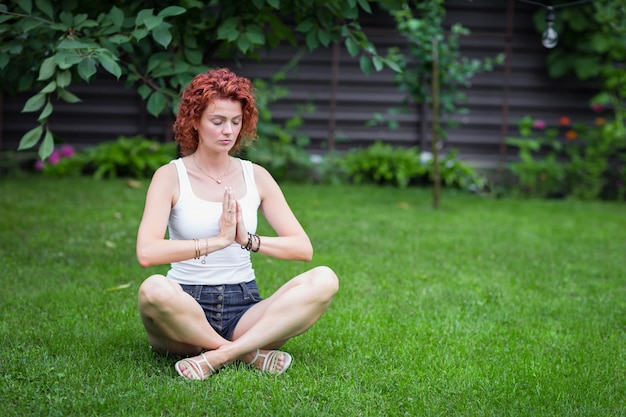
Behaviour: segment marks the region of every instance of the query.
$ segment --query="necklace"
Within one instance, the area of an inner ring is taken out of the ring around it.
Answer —
[[[192,157],[193,161],[197,168],[207,176],[213,180],[218,184],[222,184],[222,179],[219,179],[212,176],[207,173],[197,162],[194,154]],[[226,169],[222,175],[219,177],[223,178],[229,170],[231,161],[231,159],[229,156],[229,160],[228,165]]]

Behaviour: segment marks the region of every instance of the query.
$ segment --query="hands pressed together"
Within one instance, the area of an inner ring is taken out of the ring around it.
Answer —
[[[235,242],[241,245],[246,245],[248,238],[248,233],[243,221],[243,216],[240,204],[235,198],[234,193],[231,187],[226,187],[222,204],[222,214],[219,221],[220,229],[219,235],[224,239],[224,248]]]

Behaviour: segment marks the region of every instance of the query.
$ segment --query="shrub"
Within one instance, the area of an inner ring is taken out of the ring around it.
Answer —
[[[416,147],[407,148],[394,146],[380,142],[377,142],[367,148],[353,150],[346,153],[340,163],[346,176],[356,183],[362,183],[391,184],[403,188],[412,185],[424,185],[432,183],[433,162],[428,153],[420,154]],[[479,174],[469,165],[458,158],[458,151],[452,150],[440,160],[440,173],[443,185],[450,188],[456,188],[473,192],[482,192],[487,186],[487,181],[485,177]]]
[[[587,200],[602,198],[624,200],[624,185],[626,178],[624,167],[626,163],[626,132],[619,121],[608,121],[603,117],[598,117],[593,125],[582,123],[572,123],[569,117],[562,116],[556,125],[548,126],[544,121],[527,116],[519,122],[520,137],[507,137],[507,143],[517,148],[519,159],[509,164],[509,168],[518,181],[513,190],[529,197],[570,197]],[[597,106],[595,111],[603,111]]]
[[[120,136],[116,141],[104,142],[98,145],[75,153],[63,155],[61,150],[57,159],[55,155],[56,149],[46,163],[38,160],[36,168],[40,168],[45,175],[56,176],[71,176],[90,175],[97,179],[105,178],[126,177],[139,179],[150,178],[157,168],[176,158],[178,154],[177,146],[175,142],[162,143],[139,136],[128,137]]]
[[[420,162],[420,157],[417,147],[407,149],[395,147],[378,141],[366,148],[351,150],[344,155],[343,161],[343,165],[348,176],[356,183],[370,182],[380,184],[392,184],[402,188],[406,187],[412,179],[422,176],[426,173],[426,169]]]

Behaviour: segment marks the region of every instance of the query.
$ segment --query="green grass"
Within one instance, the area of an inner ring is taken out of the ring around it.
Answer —
[[[203,382],[186,381],[176,375],[171,360],[151,355],[136,310],[136,290],[145,276],[168,267],[140,268],[135,260],[134,242],[147,184],[131,189],[123,180],[99,182],[88,179],[50,179],[30,177],[0,180],[0,222],[1,288],[0,409],[3,416],[258,416],[626,416],[626,207],[622,204],[596,202],[492,200],[446,192],[440,210],[432,210],[430,190],[345,186],[284,185],[285,194],[313,240],[316,251],[312,264],[281,261],[254,255],[261,292],[268,293],[292,276],[313,265],[324,264],[334,267],[341,280],[341,289],[327,314],[308,333],[292,340],[284,347],[295,356],[294,367],[277,378],[232,366]]]

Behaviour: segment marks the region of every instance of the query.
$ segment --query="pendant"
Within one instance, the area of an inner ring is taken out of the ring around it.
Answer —
[[[222,181],[218,179],[218,180],[215,181],[219,184],[223,183],[222,182]]]

